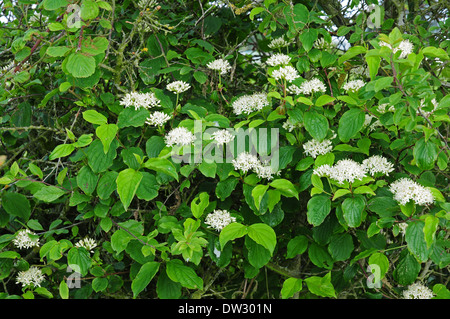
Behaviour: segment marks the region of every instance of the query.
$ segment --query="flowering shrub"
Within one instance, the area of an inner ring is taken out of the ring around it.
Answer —
[[[0,260],[1,298],[305,298],[450,298],[448,279],[450,262],[448,225],[450,217],[448,160],[449,156],[448,40],[438,42],[436,32],[448,35],[448,21],[438,20],[438,27],[419,16],[411,18],[406,29],[391,18],[375,29],[366,27],[368,13],[361,9],[349,25],[335,25],[334,16],[309,2],[267,0],[263,1],[92,1],[45,0],[19,2],[15,7],[7,0],[1,14],[9,20],[1,30],[0,121]]]

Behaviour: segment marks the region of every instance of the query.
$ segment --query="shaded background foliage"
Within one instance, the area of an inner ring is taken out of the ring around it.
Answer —
[[[448,274],[448,132],[448,3],[444,1],[384,1],[381,5],[381,25],[375,29],[366,28],[370,13],[362,9],[377,2],[295,1],[78,1],[80,10],[69,11],[67,0],[24,1],[1,1],[4,21],[0,29],[1,86],[0,133],[1,158],[0,277],[3,281],[2,296],[73,298],[209,298],[277,298],[281,297],[398,298],[405,287],[420,279],[440,297],[448,297]],[[265,126],[281,129],[281,179],[290,181],[295,189],[280,187],[281,201],[272,208],[257,209],[251,193],[260,180],[241,180],[230,165],[179,165],[149,160],[168,154],[159,131],[144,124],[148,111],[133,111],[120,105],[121,96],[131,91],[155,93],[163,110],[177,115],[169,126],[189,125],[195,119],[217,123],[223,128],[262,119]],[[381,101],[397,105],[395,114],[376,114],[384,127],[374,134],[360,127],[348,140],[335,138],[333,156],[319,159],[324,163],[348,157],[360,161],[370,154],[382,154],[395,164],[395,175],[412,177],[434,190],[438,203],[415,212],[401,210],[387,190],[387,182],[370,184],[370,192],[359,195],[364,201],[364,220],[355,228],[342,219],[342,203],[345,196],[333,202],[332,214],[313,226],[306,213],[313,212],[314,201],[328,198],[316,189],[331,190],[312,177],[312,168],[319,163],[303,153],[302,144],[317,132],[303,128],[291,134],[281,127],[287,117],[300,124],[310,110],[325,116],[327,137],[338,131],[340,120],[348,109],[374,110]],[[292,63],[305,80],[317,75],[326,84],[329,100],[320,106],[315,98],[283,97],[283,87],[271,79],[264,61],[275,52],[269,47],[271,40],[283,36],[292,43],[281,51],[292,55]],[[267,228],[257,231],[267,242],[244,228],[239,236],[221,237],[202,223],[206,214],[217,208],[230,210],[239,217],[237,225],[266,225],[276,233],[276,250]],[[379,34],[386,34],[393,43],[403,36],[415,45],[415,53],[404,63],[395,60],[398,76],[391,65],[367,56],[390,57],[377,51]],[[230,105],[239,95],[270,91],[271,111],[247,117],[234,115]],[[373,63],[377,66],[365,80],[373,85],[358,94],[345,94],[341,85],[352,77],[351,69]],[[40,265],[47,279],[42,289],[15,284],[15,276],[32,265]],[[24,251],[15,249],[11,242],[16,232],[26,226],[38,234],[42,246]],[[127,175],[122,186],[117,177],[125,171],[142,173],[146,184],[127,200],[117,189],[137,182]],[[380,265],[383,272],[383,287],[367,288],[368,263]],[[100,125],[116,123],[118,130],[105,152],[97,129]],[[205,65],[216,58],[226,58],[232,66],[230,73],[220,78]],[[415,115],[422,98],[429,102],[435,97],[440,105],[431,118]],[[68,265],[77,265],[83,278],[81,288],[67,289]],[[166,90],[166,85],[175,80],[187,81],[193,87],[179,98]],[[410,229],[421,240],[405,242],[396,224],[404,220],[416,222]],[[77,241],[88,236],[99,242],[93,253],[74,247]],[[209,193],[206,207],[196,217],[191,202],[203,193]],[[335,48],[318,50],[313,43],[320,38],[337,43]],[[80,14],[84,23],[68,28],[74,14]],[[172,247],[175,243],[188,242],[183,254]],[[423,230],[421,215],[430,216],[427,231]],[[214,253],[222,249],[220,259]]]

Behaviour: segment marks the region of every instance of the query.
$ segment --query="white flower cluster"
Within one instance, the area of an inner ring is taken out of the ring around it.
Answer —
[[[236,170],[241,170],[244,174],[251,170],[255,172],[259,178],[264,178],[269,180],[273,179],[273,175],[277,174],[278,176],[281,172],[274,172],[270,165],[265,165],[259,160],[257,156],[252,154],[248,152],[242,152],[231,162]]]
[[[327,42],[324,38],[320,38],[316,40],[313,45],[314,47],[315,48],[321,50],[328,50],[332,49],[336,47],[336,44],[333,42]]]
[[[369,114],[366,114],[365,117],[365,121],[363,125],[363,128],[365,128],[369,126],[369,130],[372,131],[376,130],[377,127],[381,127],[383,126],[379,119],[376,119],[376,121],[372,123],[372,120],[377,117],[374,116]]]
[[[226,144],[232,141],[235,137],[235,135],[231,133],[226,129],[221,129],[223,130],[218,130],[213,133],[212,134],[212,139],[214,139],[217,144]]]
[[[394,171],[394,165],[390,162],[384,157],[379,155],[375,155],[363,160],[362,165],[365,170],[371,175],[373,176],[378,173],[382,173],[384,175],[388,176],[390,172]]]
[[[36,287],[40,287],[42,282],[46,279],[45,278],[42,272],[38,267],[34,266],[33,266],[28,269],[28,270],[19,272],[16,278],[16,283],[21,284],[23,288],[29,285],[33,285]]]
[[[245,114],[249,114],[255,111],[259,111],[264,107],[269,105],[269,102],[267,98],[267,94],[263,93],[255,93],[251,95],[244,95],[235,100],[232,104],[233,111],[236,115]]]
[[[190,132],[187,128],[183,127],[178,127],[172,130],[164,137],[166,145],[170,147],[174,145],[179,145],[183,146],[191,144],[195,141],[195,137],[193,133]]]
[[[425,117],[429,117],[437,108],[438,107],[438,103],[434,97],[431,101],[432,105],[433,105],[433,109],[432,110],[428,112],[423,110],[422,108],[428,106],[426,105],[425,104],[425,99],[422,99],[420,103],[420,106],[418,107],[417,114],[420,115],[419,109]]]
[[[323,94],[326,90],[326,88],[323,82],[316,78],[306,81],[304,81],[300,86],[298,92],[299,92],[305,95],[310,95],[316,92],[323,92]]]
[[[399,230],[402,235],[405,235],[406,233],[406,228],[408,227],[408,223],[406,222],[402,222],[398,224]]]
[[[369,174],[373,176],[377,173],[381,173],[387,175],[393,170],[393,164],[383,157],[378,155],[374,155],[364,160],[362,164],[356,162],[350,159],[339,160],[335,165],[331,166],[327,164],[322,165],[314,169],[313,173],[321,177],[328,177],[336,181],[341,184],[345,181],[352,183],[356,180],[361,180]]]
[[[315,158],[319,155],[324,155],[332,151],[333,148],[331,140],[325,139],[323,141],[319,141],[315,139],[311,139],[303,145],[304,150],[307,155],[312,157]]]
[[[97,244],[95,240],[91,238],[85,238],[83,239],[82,239],[75,244],[75,247],[79,248],[82,247],[91,252],[92,254],[94,248],[97,247]]]
[[[280,49],[280,48],[288,46],[291,43],[287,41],[282,37],[279,38],[276,38],[271,41],[268,45],[269,48],[274,49]]]
[[[282,65],[286,65],[290,63],[291,57],[288,56],[288,55],[280,53],[275,53],[277,54],[272,55],[266,62],[268,65],[273,67],[275,66]]]
[[[217,59],[213,61],[212,61],[207,64],[207,67],[212,70],[219,71],[221,75],[224,75],[231,70],[231,66],[229,62],[227,60],[221,59]]]
[[[163,126],[167,121],[171,119],[171,117],[167,114],[163,112],[159,111],[155,111],[146,119],[146,123],[153,126]]]
[[[389,103],[384,103],[377,106],[377,111],[382,114],[386,113],[387,112],[395,112],[395,108],[394,106],[390,106],[388,109]]]
[[[175,81],[170,83],[166,86],[167,90],[168,90],[177,94],[178,94],[182,93],[186,91],[191,87],[190,84],[187,83],[183,81]]]
[[[303,127],[303,124],[300,122],[296,122],[298,123],[294,124],[289,120],[291,119],[287,119],[283,124],[282,127],[289,132],[292,132],[294,129]]]
[[[272,72],[272,77],[276,79],[277,80],[285,79],[286,81],[291,82],[299,77],[300,77],[297,70],[293,67],[288,65],[289,66],[284,66]]]
[[[22,249],[26,248],[25,249],[37,246],[39,246],[39,239],[33,239],[28,235],[37,235],[33,232],[32,232],[28,229],[23,229],[18,232],[13,240],[13,243],[17,248]]]
[[[128,93],[121,99],[120,104],[126,106],[124,107],[129,107],[134,106],[136,110],[140,109],[141,108],[149,109],[153,107],[157,107],[160,106],[160,101],[155,95],[153,92],[146,93],[130,92],[132,93]]]
[[[210,228],[213,228],[220,232],[224,227],[231,223],[236,222],[236,218],[231,216],[229,212],[226,210],[214,210],[214,212],[207,215],[205,219],[205,224],[209,225]]]
[[[403,298],[406,299],[430,299],[434,297],[434,294],[432,290],[431,290],[426,286],[422,284],[417,282],[418,283],[411,284],[407,289],[403,291]]]
[[[370,77],[369,68],[362,65],[355,67],[350,70],[350,74],[352,74],[358,76],[369,78]]]
[[[362,165],[350,159],[344,159],[338,161],[335,165],[331,166],[327,164],[322,165],[315,169],[314,169],[313,173],[321,177],[325,176],[335,180],[338,184],[342,184],[346,181],[352,183],[356,180],[362,180],[366,175],[366,171]]]
[[[404,40],[400,42],[400,44],[396,47],[394,48],[389,44],[383,41],[380,41],[379,44],[380,46],[384,46],[389,48],[393,51],[394,55],[397,51],[399,51],[400,49],[401,53],[399,57],[401,59],[406,58],[409,54],[413,52],[414,46],[409,40]]]
[[[392,183],[389,188],[390,192],[394,194],[394,199],[402,205],[406,205],[411,199],[415,204],[419,205],[423,205],[432,204],[434,201],[434,197],[431,191],[414,181],[408,178],[400,178],[400,179]]]
[[[364,81],[357,79],[359,80],[355,80],[349,81],[343,85],[343,89],[347,91],[357,91],[362,88],[365,84]]]

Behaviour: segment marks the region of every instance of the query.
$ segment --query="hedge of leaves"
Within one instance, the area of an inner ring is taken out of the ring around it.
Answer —
[[[234,298],[448,298],[449,244],[449,147],[448,40],[437,44],[432,32],[448,33],[448,19],[433,27],[419,16],[408,21],[409,29],[398,28],[391,18],[374,30],[366,27],[368,13],[361,11],[352,25],[334,28],[330,18],[309,2],[276,1],[153,1],[33,0],[14,3],[4,2],[3,13],[9,20],[1,29],[0,150],[0,268],[1,298]],[[269,163],[232,134],[258,132],[257,144],[268,146]],[[205,153],[221,159],[221,151],[243,149],[230,159],[207,161]],[[201,159],[189,160],[189,154],[199,146]],[[269,130],[269,141],[262,141]]]

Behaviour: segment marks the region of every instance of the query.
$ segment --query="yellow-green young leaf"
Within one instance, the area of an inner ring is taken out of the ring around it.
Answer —
[[[129,168],[124,170],[120,172],[116,180],[118,194],[126,211],[135,195],[137,188],[138,188],[142,178],[142,173],[133,169]]]
[[[191,267],[183,265],[181,261],[177,259],[173,259],[166,263],[166,271],[167,275],[171,280],[175,282],[179,282],[183,287],[190,289],[196,289],[203,290],[203,280],[195,272]]]
[[[256,242],[264,247],[269,250],[272,255],[276,245],[276,233],[271,227],[266,224],[258,223],[248,226],[248,236]]]
[[[230,223],[221,230],[219,237],[219,241],[222,248],[223,249],[224,248],[226,243],[231,240],[242,237],[248,233],[248,231],[247,227],[239,223]]]
[[[85,55],[80,53],[71,53],[67,58],[66,69],[73,77],[78,78],[86,78],[90,76],[95,73],[96,63],[94,57]]]
[[[345,61],[350,59],[355,56],[359,54],[366,53],[367,49],[365,47],[361,46],[353,46],[355,47],[350,47],[338,60],[338,64],[342,64]]]
[[[67,284],[65,280],[63,280],[60,282],[59,289],[59,293],[62,299],[69,299],[69,289]]]
[[[103,145],[103,149],[105,154],[107,154],[109,150],[111,142],[115,137],[118,131],[118,126],[115,124],[103,124],[96,128],[96,133]]]
[[[173,177],[178,181],[178,174],[175,167],[170,161],[166,159],[156,158],[150,158],[144,165],[146,168],[157,171],[157,172],[161,172]]]
[[[58,158],[65,157],[69,155],[75,150],[75,146],[72,144],[61,144],[56,146],[49,156],[49,160],[53,160]]]
[[[270,183],[270,187],[271,186],[278,190],[283,195],[287,197],[294,197],[298,199],[298,192],[295,187],[289,180],[283,179],[276,179]]]
[[[334,287],[331,282],[331,272],[327,273],[324,277],[313,276],[305,279],[307,286],[311,293],[315,294],[322,297],[332,297],[336,298],[335,290]]]
[[[88,110],[82,113],[84,120],[85,120],[90,123],[100,125],[105,124],[107,123],[107,119],[105,116],[94,110]]]
[[[361,186],[357,188],[356,188],[353,193],[356,194],[367,194],[376,195],[372,189],[368,186]]]
[[[259,211],[260,204],[263,197],[269,187],[269,185],[258,185],[252,189],[252,194],[255,204],[256,207]]]
[[[427,215],[425,219],[425,224],[423,230],[425,236],[426,244],[427,242],[427,246],[429,249],[434,240],[436,231],[439,224],[439,218],[436,217],[432,215]]]
[[[199,218],[201,217],[205,209],[208,207],[209,203],[209,197],[208,193],[204,192],[202,192],[196,197],[194,199],[191,203],[191,210],[194,217]]]
[[[302,279],[296,278],[287,278],[283,283],[283,285],[281,291],[282,299],[286,299],[291,297],[296,293],[302,290],[302,283],[303,283]]]
[[[249,16],[251,20],[253,20],[255,16],[256,15],[266,10],[262,7],[257,7],[252,9]]]
[[[340,197],[345,196],[347,194],[351,193],[351,191],[347,189],[339,189],[334,193],[333,200],[333,201]]]
[[[389,268],[389,261],[387,257],[382,253],[376,252],[370,256],[368,261],[369,265],[373,265],[373,264],[378,266],[380,270],[380,280],[384,278]]]
[[[320,107],[326,104],[333,102],[335,99],[335,98],[325,94],[323,95],[322,95],[316,100],[315,105]]]

